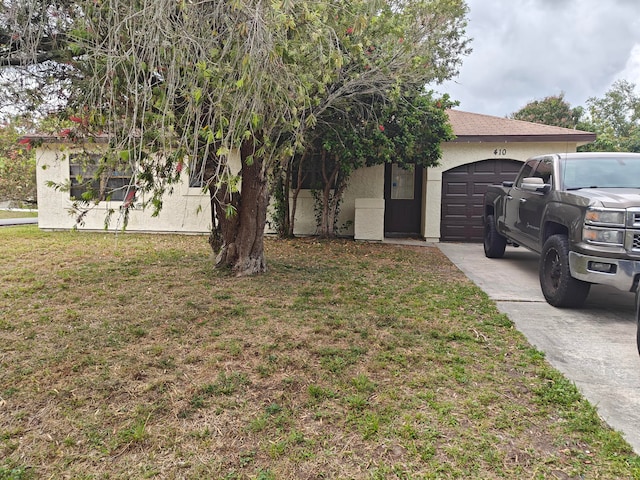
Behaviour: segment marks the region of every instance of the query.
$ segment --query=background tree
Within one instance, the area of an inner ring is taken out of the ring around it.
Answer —
[[[592,97],[587,100],[589,119],[582,124],[583,128],[596,133],[598,137],[596,142],[585,146],[584,150],[595,151],[621,151],[640,152],[640,98],[636,90],[636,85],[626,80],[620,80],[615,82],[602,98]]]
[[[29,144],[19,142],[21,133],[15,121],[4,125],[0,125],[0,201],[8,201],[13,204],[20,205],[29,204],[33,206],[36,202],[36,164],[34,152]]]
[[[588,131],[598,134],[596,141],[579,147],[578,151],[621,151],[640,152],[640,100],[634,83],[624,80],[615,81],[602,98],[592,97],[587,100],[587,107],[578,107],[572,108],[569,103],[564,100],[564,94],[547,97],[543,100],[531,102],[520,110],[510,115],[509,118]]]
[[[190,2],[170,0],[90,0],[72,2],[71,10],[49,36],[43,34],[48,8],[25,18],[29,25],[41,26],[28,35],[29,41],[5,44],[5,52],[23,64],[41,62],[40,51],[49,51],[45,39],[62,36],[63,54],[56,58],[60,65],[72,64],[69,90],[76,112],[78,134],[110,133],[112,153],[104,161],[129,164],[136,169],[135,187],[146,203],[159,210],[163,193],[170,191],[185,166],[199,174],[210,193],[220,245],[217,265],[230,267],[239,275],[265,270],[262,242],[268,198],[267,173],[303,149],[304,135],[330,110],[339,110],[356,98],[387,97],[405,82],[421,85],[448,78],[457,72],[461,56],[468,51],[464,35],[466,6],[463,0],[347,1],[295,1],[267,2],[252,0]],[[6,37],[12,39],[22,31],[16,8],[25,5],[46,7],[47,3],[5,0],[2,11]],[[231,150],[241,153],[241,172],[232,171],[228,161]],[[377,47],[367,70],[356,59],[365,55],[367,46]],[[62,1],[60,9],[71,5]]]
[[[579,125],[584,115],[584,107],[578,107],[572,108],[570,104],[564,99],[564,91],[558,95],[545,97],[543,100],[535,100],[529,103],[519,110],[510,115],[509,118],[548,125],[574,129]]]

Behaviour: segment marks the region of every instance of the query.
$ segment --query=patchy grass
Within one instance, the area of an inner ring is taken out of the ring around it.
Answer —
[[[71,478],[222,478],[226,479],[557,478],[640,479],[640,460],[618,433],[607,427],[573,385],[547,363],[485,295],[462,275],[437,249],[309,240],[266,241],[269,273],[253,278],[235,278],[213,269],[206,238],[186,236],[42,232],[31,226],[0,230],[0,436],[0,479]]]
[[[0,219],[21,218],[34,218],[38,216],[37,210],[30,211],[26,211],[22,210],[21,211],[13,210],[4,210],[0,209]]]

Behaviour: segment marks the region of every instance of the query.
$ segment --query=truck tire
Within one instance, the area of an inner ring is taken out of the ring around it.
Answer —
[[[504,236],[500,235],[497,230],[495,224],[495,219],[493,215],[487,215],[484,227],[484,248],[485,256],[489,258],[500,258],[504,256],[507,240]]]
[[[640,322],[638,322],[637,331],[637,344],[638,352],[640,355]]]
[[[583,305],[589,292],[590,283],[575,279],[571,276],[569,264],[569,242],[565,235],[556,234],[549,237],[544,244],[541,254],[539,268],[539,275],[541,288],[546,301],[553,306],[563,308],[577,308]]]

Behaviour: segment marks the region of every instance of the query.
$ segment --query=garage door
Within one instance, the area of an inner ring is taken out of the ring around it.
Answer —
[[[505,180],[513,180],[523,163],[515,160],[486,160],[457,167],[443,173],[442,184],[441,219],[441,241],[460,242],[482,242],[483,236],[482,214],[483,210],[483,196],[488,185],[499,184]]]

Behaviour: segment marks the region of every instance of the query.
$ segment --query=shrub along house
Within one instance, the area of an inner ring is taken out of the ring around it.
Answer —
[[[338,223],[340,233],[361,240],[380,241],[387,237],[413,237],[433,241],[482,242],[482,198],[487,185],[513,179],[523,161],[534,155],[552,152],[575,152],[578,146],[594,141],[596,136],[592,133],[454,110],[447,113],[456,138],[442,145],[443,155],[439,166],[425,169],[404,170],[393,164],[363,168],[353,174],[343,200]],[[81,196],[83,187],[75,179],[87,157],[81,154],[82,149],[61,138],[40,138],[37,154],[37,174],[39,225],[44,230],[72,229],[76,224],[75,218],[69,214],[73,197]],[[149,210],[135,209],[130,212],[127,232],[208,233],[211,227],[209,196],[190,180],[185,170],[182,183],[176,185],[172,194],[164,199],[163,210],[154,218]],[[124,202],[131,201],[134,195],[127,196],[127,191],[117,189],[130,181],[132,171],[110,172],[91,186],[101,192],[115,191],[108,201],[102,201],[86,214],[78,228],[84,230],[103,230],[107,211],[113,210],[109,229],[123,228],[117,214]],[[311,190],[303,190],[298,197],[295,224],[295,235],[314,235],[316,231],[314,200]],[[55,189],[49,185],[70,183],[70,190]],[[91,144],[91,151],[100,156],[101,143]]]

